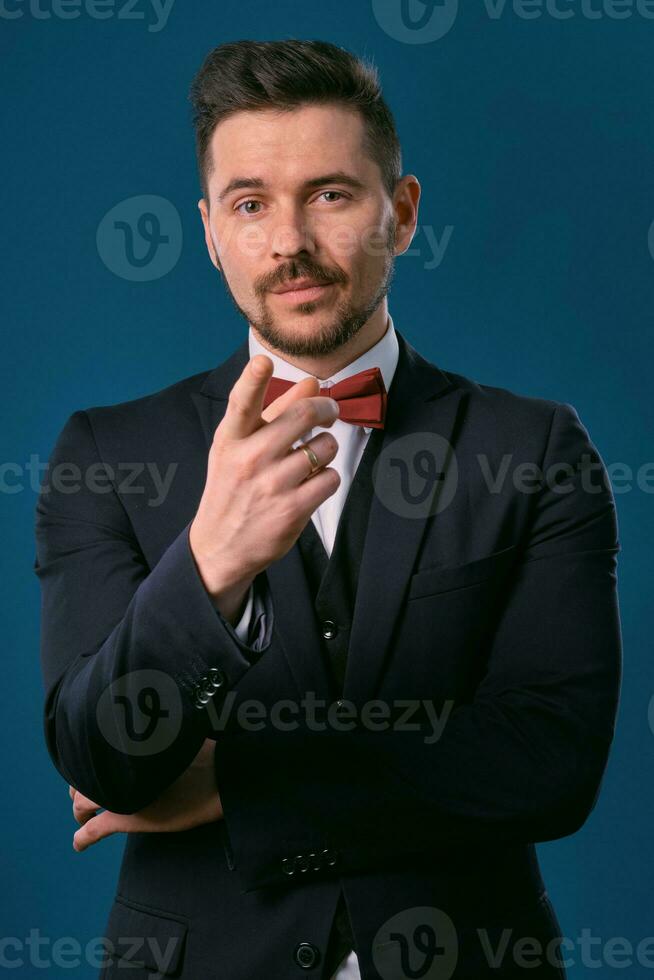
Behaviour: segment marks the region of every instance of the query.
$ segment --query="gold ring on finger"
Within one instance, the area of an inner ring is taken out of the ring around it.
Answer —
[[[321,465],[315,453],[311,447],[304,443],[301,443],[297,448],[303,450],[310,464],[311,468],[309,475],[309,477],[314,475],[321,467]]]

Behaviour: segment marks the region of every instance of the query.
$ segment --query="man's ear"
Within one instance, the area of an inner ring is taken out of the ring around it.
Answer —
[[[408,249],[414,236],[417,224],[419,202],[421,194],[421,186],[416,176],[411,173],[402,177],[398,183],[394,195],[394,206],[396,222],[395,247],[395,255],[400,255]]]
[[[205,242],[212,263],[221,274],[222,271],[212,237],[208,209],[205,198],[201,198],[198,202],[198,207],[200,211],[204,228]]]

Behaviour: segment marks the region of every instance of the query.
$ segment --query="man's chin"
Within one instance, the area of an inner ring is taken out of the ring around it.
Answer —
[[[330,348],[333,342],[338,347],[339,330],[325,326],[321,321],[310,322],[305,318],[297,323],[291,322],[293,318],[289,318],[283,324],[276,322],[272,325],[267,325],[259,330],[259,334],[269,345],[274,347],[283,354],[295,356],[306,356],[317,353],[316,346],[319,344],[323,353],[325,352],[325,341]]]
[[[309,317],[305,316],[300,317],[290,314],[281,321],[277,316],[268,323],[252,324],[263,340],[282,355],[300,357],[325,356],[340,348],[345,340],[343,323],[339,320],[325,322],[324,316]]]

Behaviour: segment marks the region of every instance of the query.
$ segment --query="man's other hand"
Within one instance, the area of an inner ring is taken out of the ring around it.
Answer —
[[[100,808],[98,804],[86,797],[73,787],[69,786],[69,794],[73,802],[73,815],[81,827],[73,836],[73,848],[80,852],[97,842],[117,832],[171,832],[187,830],[223,818],[223,811],[215,779],[214,758],[216,743],[213,739],[207,739],[191,764],[163,794],[145,808],[133,814],[117,814]]]

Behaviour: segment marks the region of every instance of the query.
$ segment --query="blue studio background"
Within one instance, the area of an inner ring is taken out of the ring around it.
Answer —
[[[654,977],[654,954],[636,956],[638,944],[654,934],[652,830],[654,737],[649,708],[654,690],[651,653],[652,491],[651,329],[654,304],[654,4],[627,0],[558,0],[558,5],[477,0],[436,4],[427,28],[418,27],[423,3],[411,0],[414,25],[401,16],[400,0],[332,0],[328,5],[232,0],[204,4],[178,0],[165,10],[148,0],[111,0],[102,7],[48,0],[6,0],[0,14],[4,172],[0,192],[5,232],[2,292],[2,463],[4,680],[0,688],[5,763],[0,910],[3,968],[17,976],[96,978],[92,964],[48,966],[56,940],[70,937],[82,945],[102,934],[114,890],[124,839],[117,836],[79,855],[72,851],[73,819],[66,785],[50,763],[43,738],[39,642],[39,589],[32,570],[35,493],[29,461],[46,461],[64,421],[76,409],[138,397],[220,363],[246,332],[207,256],[197,206],[199,194],[187,89],[209,48],[234,39],[323,38],[375,60],[400,132],[406,172],[416,173],[423,187],[418,230],[410,254],[398,257],[389,306],[396,325],[428,360],[482,382],[573,404],[614,476],[622,548],[619,575],[625,666],[617,736],[599,802],[584,828],[574,837],[538,845],[543,873],[564,932],[574,943],[570,980],[586,977],[580,942],[585,930],[596,938],[594,976]],[[178,218],[172,267],[155,278],[126,273],[99,233],[103,217],[116,205],[143,194],[164,198]],[[44,939],[38,958],[29,936]]]

